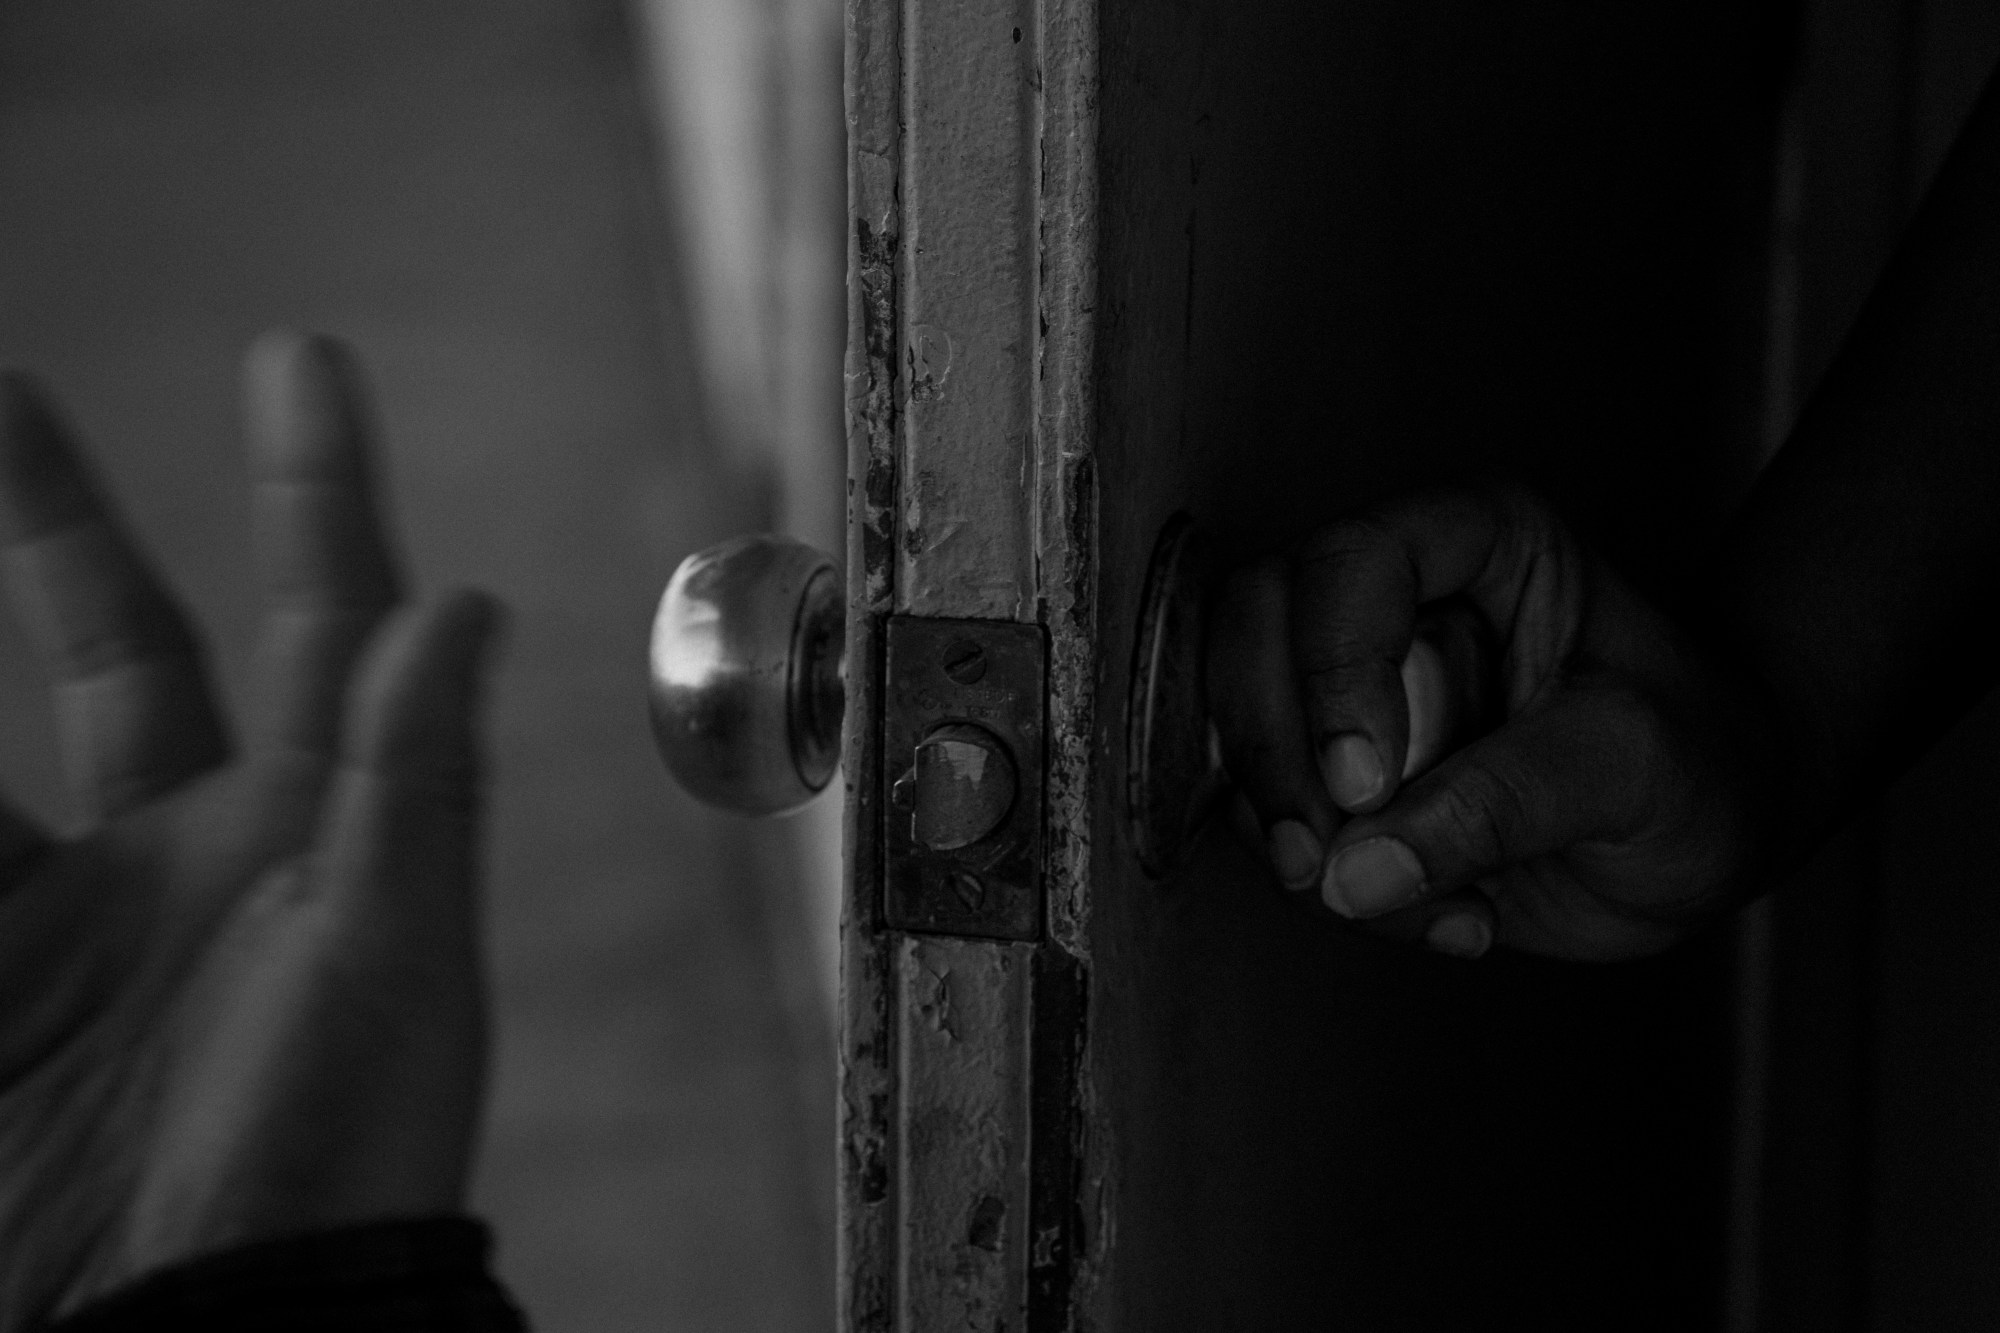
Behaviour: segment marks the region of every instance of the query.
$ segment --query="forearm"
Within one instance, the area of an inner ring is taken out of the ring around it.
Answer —
[[[1765,687],[1792,736],[1794,806],[1786,841],[1795,852],[1816,841],[1841,811],[1877,792],[1990,686],[1997,675],[1992,622],[2000,596],[2000,95],[1990,83],[1901,249],[1789,440],[1734,523],[1720,563],[1714,602],[1730,646]]]

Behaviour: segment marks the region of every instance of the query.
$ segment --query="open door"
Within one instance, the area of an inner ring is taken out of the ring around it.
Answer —
[[[1225,559],[1244,558],[1395,490],[1500,468],[1536,483],[1644,584],[1669,599],[1702,537],[1756,466],[1778,34],[1740,3],[1496,5],[1420,0],[850,0],[848,43],[850,159],[848,842],[842,1109],[842,1326],[848,1330],[1688,1329],[1721,1322],[1729,1216],[1733,942],[1725,933],[1643,964],[1591,969],[1496,955],[1472,966],[1397,949],[1308,918],[1218,826],[1153,875],[1135,850],[1126,728],[1149,560],[1171,517],[1191,514]],[[1015,813],[989,822],[967,769],[1011,759]]]
[[[782,538],[730,543],[689,559],[663,602],[654,642],[656,731],[683,780],[736,809],[784,809],[844,773],[847,861],[840,1061],[841,1327],[862,1330],[1986,1328],[2000,1299],[1983,1258],[2000,1221],[1988,1160],[1999,1115],[1990,841],[1993,698],[1793,883],[1727,926],[1655,960],[1594,969],[1499,955],[1468,966],[1366,940],[1286,902],[1257,857],[1187,815],[1210,780],[1200,675],[1203,565],[1256,555],[1388,493],[1497,469],[1538,485],[1627,575],[1668,605],[1827,363],[2000,46],[2000,22],[1960,0],[1517,6],[1375,0],[850,0],[846,50],[849,156],[848,579],[844,631],[831,559]]]

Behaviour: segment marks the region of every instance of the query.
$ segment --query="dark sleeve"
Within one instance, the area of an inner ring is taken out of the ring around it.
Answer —
[[[225,1333],[280,1329],[298,1333],[526,1333],[525,1320],[487,1269],[492,1237],[484,1224],[462,1216],[378,1222],[254,1244],[208,1256],[150,1274],[41,1329],[41,1333],[124,1333],[128,1331],[189,1328]]]
[[[1887,270],[1779,452],[1734,520],[1710,591],[1728,657],[1761,679],[1789,732],[1790,775],[1776,786],[1792,803],[1783,869],[1795,868],[1848,813],[1876,797],[2000,679],[2000,638],[1993,609],[2000,603],[2000,247],[2000,75],[1988,83]]]

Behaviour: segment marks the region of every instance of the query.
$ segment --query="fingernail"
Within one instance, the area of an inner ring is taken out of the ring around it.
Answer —
[[[1490,948],[1492,941],[1491,929],[1483,918],[1471,913],[1454,912],[1441,916],[1431,924],[1426,934],[1426,940],[1430,947],[1447,955],[1468,960],[1478,959]]]
[[[1337,805],[1351,811],[1367,803],[1381,791],[1383,784],[1383,767],[1374,745],[1365,737],[1355,733],[1344,733],[1328,740],[1322,750],[1323,777],[1330,795]]]
[[[1411,849],[1399,839],[1384,836],[1368,839],[1343,849],[1330,863],[1322,889],[1323,900],[1330,909],[1345,917],[1363,919],[1377,916],[1409,903],[1420,894],[1424,884],[1424,870]]]
[[[1319,877],[1323,853],[1320,843],[1310,828],[1297,820],[1282,819],[1272,825],[1267,836],[1268,852],[1275,872],[1287,888],[1297,890],[1311,887]]]

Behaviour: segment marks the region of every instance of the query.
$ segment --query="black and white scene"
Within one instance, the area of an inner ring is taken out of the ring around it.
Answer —
[[[0,35],[0,1333],[1991,1333],[2000,1301],[2000,5],[1936,0],[4,0]]]

